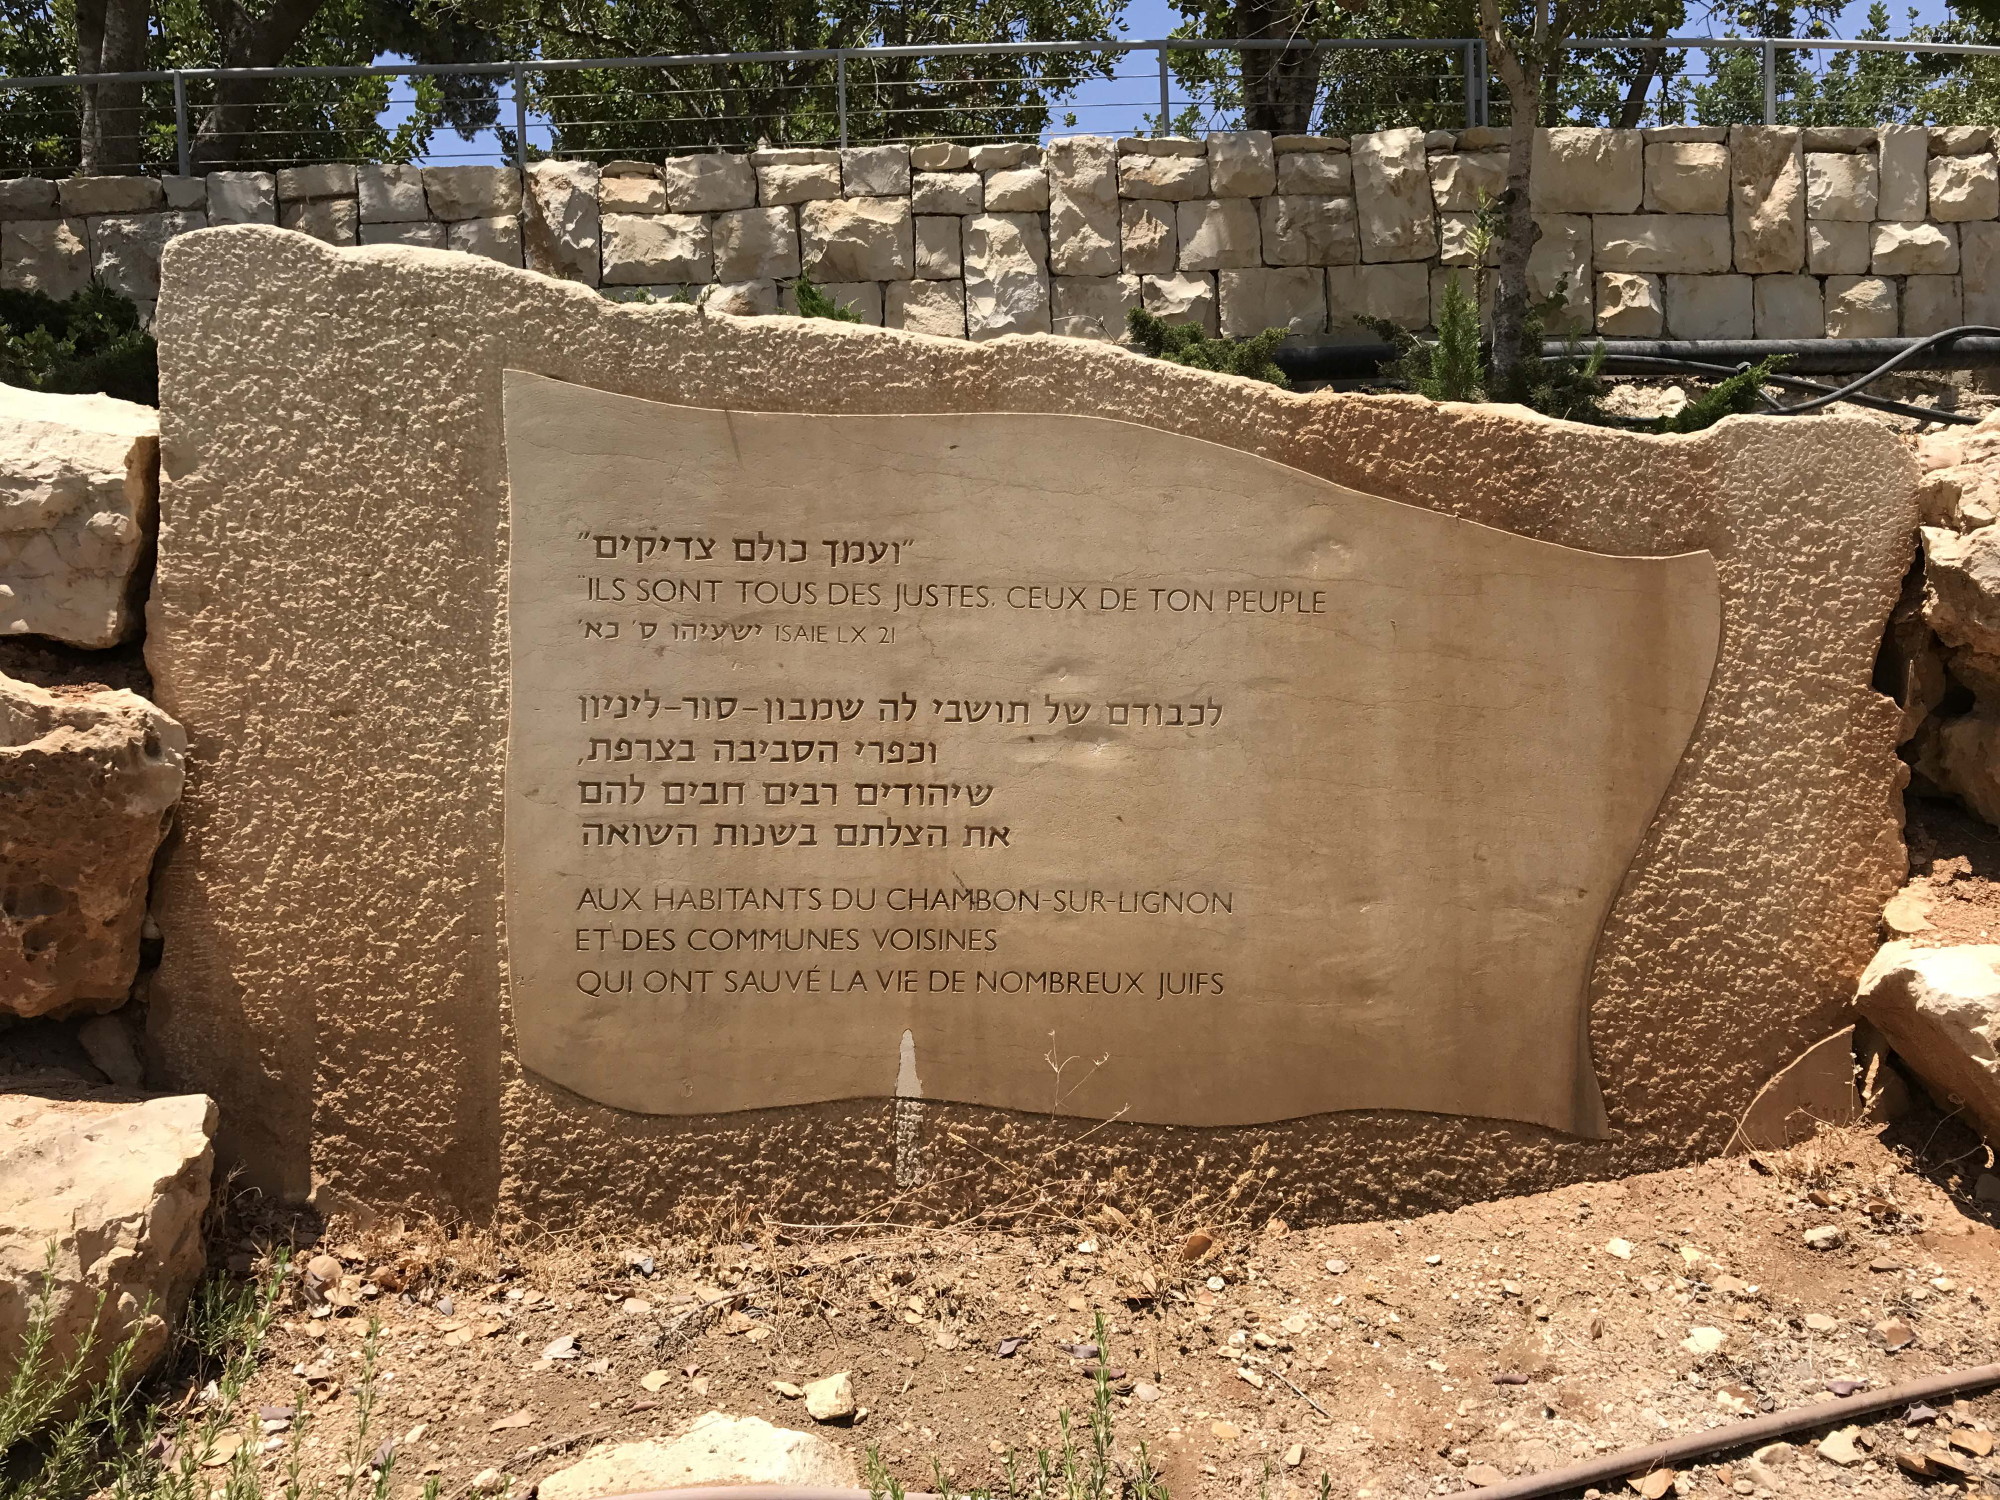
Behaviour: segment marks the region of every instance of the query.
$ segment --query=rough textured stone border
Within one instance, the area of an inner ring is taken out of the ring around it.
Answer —
[[[240,227],[184,237],[167,249],[162,305],[164,522],[148,652],[161,700],[192,736],[182,835],[158,886],[165,956],[153,990],[152,1035],[172,1082],[219,1098],[223,1153],[275,1191],[542,1219],[714,1217],[735,1202],[786,1218],[847,1216],[900,1193],[905,1211],[932,1211],[1093,1176],[1164,1204],[1196,1201],[1255,1168],[1260,1205],[1320,1216],[1410,1210],[1662,1166],[1722,1149],[1742,1108],[1787,1060],[1843,1022],[1885,898],[1903,875],[1895,706],[1869,687],[1874,654],[1911,550],[1915,467],[1886,429],[1861,420],[1737,418],[1695,438],[1649,438],[1552,422],[1512,408],[1438,407],[1412,397],[1309,396],[1156,363],[1096,343],[1032,338],[977,345],[821,322],[709,316],[686,306],[613,306],[586,289],[465,257],[399,249],[336,250],[270,229]],[[901,1122],[890,1100],[701,1119],[641,1119],[589,1104],[521,1073],[509,1055],[500,916],[506,533],[499,377],[507,366],[649,398],[767,410],[1074,412],[1182,431],[1390,497],[1591,551],[1713,553],[1723,589],[1724,643],[1702,725],[1606,927],[1594,980],[1592,1039],[1614,1132],[1601,1144],[1477,1120],[1378,1112],[1235,1130],[1096,1127],[949,1105]]]

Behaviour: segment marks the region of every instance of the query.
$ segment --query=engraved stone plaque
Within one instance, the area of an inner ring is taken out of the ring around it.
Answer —
[[[1708,553],[1634,559],[1575,551],[1351,490],[1251,455],[1134,424],[1049,414],[781,415],[665,405],[508,371],[503,412],[511,497],[510,720],[506,782],[507,948],[516,1041],[525,1066],[591,1100],[646,1114],[701,1114],[899,1093],[1037,1112],[1193,1125],[1256,1123],[1346,1109],[1398,1108],[1529,1121],[1587,1136],[1604,1128],[1586,1033],[1596,937],[1695,728],[1719,646],[1718,584]]]

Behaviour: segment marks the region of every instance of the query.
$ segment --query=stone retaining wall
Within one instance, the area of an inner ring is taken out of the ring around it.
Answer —
[[[1228,131],[1199,140],[1066,137],[1047,146],[934,144],[677,156],[662,163],[544,161],[529,167],[320,166],[186,178],[19,179],[0,183],[0,284],[68,295],[96,276],[151,310],[164,242],[207,224],[278,223],[337,245],[393,244],[471,253],[601,287],[607,296],[685,298],[746,315],[785,310],[790,280],[805,271],[868,322],[961,338],[1033,332],[1116,338],[1132,305],[1238,337],[1278,325],[1302,335],[1370,337],[1362,317],[1427,327],[1451,266],[1468,266],[1476,204],[1499,191],[1507,164],[1504,131],[1401,129],[1347,139]],[[1531,264],[1538,294],[1565,300],[1554,328],[1616,337],[1786,338],[1920,335],[1962,322],[2000,323],[2000,182],[1989,128],[1894,125],[1870,130],[1743,126],[1540,131],[1533,182],[1543,235]]]

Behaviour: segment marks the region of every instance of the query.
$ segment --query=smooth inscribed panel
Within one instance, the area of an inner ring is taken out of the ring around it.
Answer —
[[[1105,419],[1012,414],[874,416],[757,414],[668,406],[508,371],[504,422],[511,489],[511,710],[506,811],[508,948],[518,1049],[526,1066],[591,1099],[636,1112],[692,1114],[901,1093],[1032,1111],[1214,1126],[1377,1106],[1503,1118],[1596,1134],[1603,1118],[1585,1044],[1587,983],[1596,934],[1694,728],[1718,649],[1719,609],[1712,559],[1599,557],[1407,507],[1211,444]]]

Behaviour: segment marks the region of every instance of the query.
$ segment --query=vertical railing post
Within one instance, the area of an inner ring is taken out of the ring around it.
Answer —
[[[1483,37],[1475,40],[1477,60],[1478,96],[1478,124],[1483,127],[1490,127],[1490,72],[1487,42]]]
[[[1476,64],[1477,42],[1468,40],[1463,47],[1463,60],[1464,80],[1463,84],[1465,124],[1468,129],[1475,128],[1482,123],[1478,116],[1478,106],[1476,76]]]
[[[847,52],[843,47],[836,56],[837,110],[840,148],[848,147],[847,65]]]
[[[184,177],[191,175],[191,145],[188,128],[185,76],[177,69],[173,76],[178,174]]]
[[[516,134],[517,138],[515,153],[517,170],[525,175],[528,166],[527,147],[528,117],[524,83],[525,75],[522,65],[516,64],[511,70]]]
[[[1155,135],[1166,136],[1171,130],[1169,49],[1163,45],[1158,48],[1159,100],[1160,109],[1159,124]]]
[[[1777,48],[1774,40],[1766,38],[1761,49],[1763,101],[1763,123],[1769,126],[1777,124],[1777,75],[1776,60]]]

